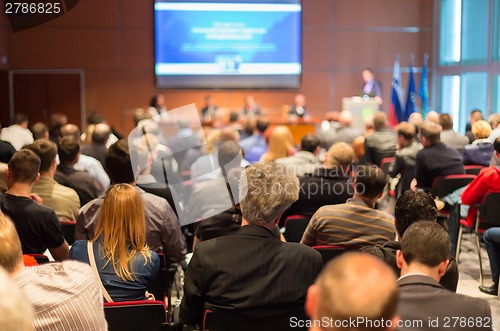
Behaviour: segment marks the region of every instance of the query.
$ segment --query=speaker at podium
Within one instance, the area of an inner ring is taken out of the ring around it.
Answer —
[[[376,113],[380,108],[379,103],[375,99],[377,98],[367,97],[354,96],[352,97],[346,97],[342,98],[342,109],[347,110],[351,112],[353,116],[353,127],[357,128],[363,132],[364,132],[365,128],[365,121]]]

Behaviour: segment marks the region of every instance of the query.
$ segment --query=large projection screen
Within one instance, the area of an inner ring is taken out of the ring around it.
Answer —
[[[234,1],[169,1],[161,0],[154,3],[155,29],[155,66],[156,84],[158,88],[203,89],[256,89],[299,88],[301,80],[301,7],[300,0]]]

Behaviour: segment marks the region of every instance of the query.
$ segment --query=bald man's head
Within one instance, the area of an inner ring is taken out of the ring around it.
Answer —
[[[100,124],[96,124],[92,135],[92,142],[99,144],[106,144],[107,141],[111,133],[111,130],[110,126],[104,123],[98,123]]]
[[[61,133],[62,137],[70,136],[77,140],[78,142],[80,139],[80,130],[78,126],[74,124],[67,124],[62,127],[61,128]]]
[[[351,112],[347,110],[345,110],[340,113],[339,122],[342,126],[351,126],[353,121],[353,116]]]
[[[344,328],[348,330],[389,330],[394,328],[396,323],[396,310],[398,298],[398,288],[393,271],[382,261],[372,255],[361,253],[347,253],[329,263],[324,269],[318,278],[315,284],[309,288],[306,309],[312,320],[319,320],[330,319],[332,325],[322,325],[311,330],[333,330],[344,321],[354,320],[360,321],[355,328]],[[375,324],[383,320],[387,322],[382,325]]]

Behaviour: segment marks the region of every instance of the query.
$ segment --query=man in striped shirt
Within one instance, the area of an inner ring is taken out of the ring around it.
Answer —
[[[101,289],[93,271],[88,265],[74,261],[67,261],[60,263],[51,263],[32,268],[25,268],[23,264],[21,244],[14,225],[7,217],[0,213],[0,265],[6,269],[16,284],[21,290],[33,306],[35,314],[32,324],[35,331],[69,330],[102,331],[107,330],[107,325],[104,315]]]
[[[395,240],[395,227],[393,217],[388,213],[375,209],[375,203],[382,195],[386,182],[386,174],[376,166],[359,166],[356,170],[356,178],[354,182],[355,192],[352,199],[347,200],[345,204],[323,206],[317,210],[310,221],[300,242],[309,246],[325,245],[346,245],[361,246],[382,244],[389,240]]]

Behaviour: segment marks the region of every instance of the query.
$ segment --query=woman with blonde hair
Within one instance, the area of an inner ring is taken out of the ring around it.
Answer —
[[[120,301],[143,300],[150,296],[147,292],[158,272],[160,265],[159,256],[154,252],[149,250],[146,244],[146,229],[144,215],[144,207],[140,195],[134,187],[128,184],[116,184],[109,188],[105,197],[98,217],[98,221],[93,239],[89,241],[79,240],[74,243],[70,252],[70,258],[90,264],[103,284],[102,290],[106,301]]]
[[[288,127],[284,126],[277,126],[272,129],[269,137],[268,144],[268,149],[266,153],[262,155],[260,161],[274,161],[279,158],[287,157],[293,155],[295,151],[293,145],[293,141],[291,132]]]

